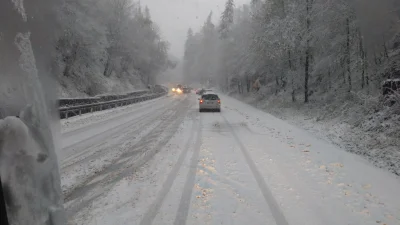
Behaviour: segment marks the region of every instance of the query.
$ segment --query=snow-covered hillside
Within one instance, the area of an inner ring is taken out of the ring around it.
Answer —
[[[65,1],[64,5],[60,7],[59,22],[60,29],[56,36],[55,51],[53,59],[53,74],[59,82],[59,95],[63,97],[88,96],[107,93],[119,93],[141,89],[148,84],[155,82],[156,76],[173,65],[168,56],[169,44],[162,37],[157,25],[152,21],[149,9],[135,2],[124,0],[109,1],[105,0],[83,0],[81,1]]]
[[[58,97],[83,97],[90,96],[107,93],[108,94],[117,94],[135,91],[136,90],[141,90],[145,89],[145,84],[141,81],[139,77],[135,76],[129,77],[118,77],[114,76],[106,77],[100,74],[101,75],[89,75],[85,77],[67,78],[63,78],[58,84]]]

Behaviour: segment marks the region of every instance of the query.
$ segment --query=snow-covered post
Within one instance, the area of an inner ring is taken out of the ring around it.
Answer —
[[[29,1],[1,0],[0,5],[0,14],[3,19],[0,20],[0,110],[2,114],[0,118],[0,173],[8,220],[9,224],[27,225],[46,224],[58,225],[66,222],[64,213],[61,187],[56,155],[56,146],[57,134],[55,130],[55,125],[59,117],[55,102],[55,93],[50,93],[49,88],[56,86],[46,77],[50,73],[54,37],[57,19],[53,18],[57,13],[53,7],[61,3],[56,0]]]

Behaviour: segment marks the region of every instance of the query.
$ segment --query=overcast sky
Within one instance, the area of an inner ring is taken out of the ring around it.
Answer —
[[[141,0],[141,4],[149,7],[152,18],[159,26],[161,28],[162,36],[171,43],[170,53],[179,58],[183,57],[184,45],[188,28],[191,27],[194,31],[198,31],[204,22],[211,10],[213,11],[213,18],[214,22],[220,21],[219,20],[221,13],[224,10],[225,0]],[[244,4],[250,0],[235,0],[235,5],[238,6]]]

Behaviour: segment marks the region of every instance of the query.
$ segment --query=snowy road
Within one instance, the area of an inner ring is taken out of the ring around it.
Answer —
[[[62,149],[58,154],[61,170],[63,191],[70,224],[110,224],[114,225],[131,224],[231,224],[322,225],[373,224],[400,225],[400,180],[392,174],[374,167],[360,157],[348,153],[312,136],[307,132],[231,98],[222,95],[222,113],[198,113],[197,95],[183,96],[169,96],[134,105],[71,118],[63,121]]]

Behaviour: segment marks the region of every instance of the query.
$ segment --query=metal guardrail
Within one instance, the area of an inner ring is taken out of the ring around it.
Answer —
[[[121,99],[102,102],[93,103],[81,105],[72,106],[68,107],[61,107],[59,108],[60,116],[61,119],[66,119],[71,117],[80,115],[97,111],[100,111],[112,108],[129,105],[132,104],[149,100],[157,98],[167,94],[168,92],[166,88],[161,86],[159,86],[158,92],[148,95],[130,98]]]
[[[58,103],[60,107],[64,107],[89,104],[95,103],[99,103],[108,101],[124,99],[141,96],[147,94],[151,93],[151,91],[149,90],[143,90],[141,91],[137,91],[124,94],[116,95],[101,95],[93,97],[83,98],[62,98],[58,100]]]

